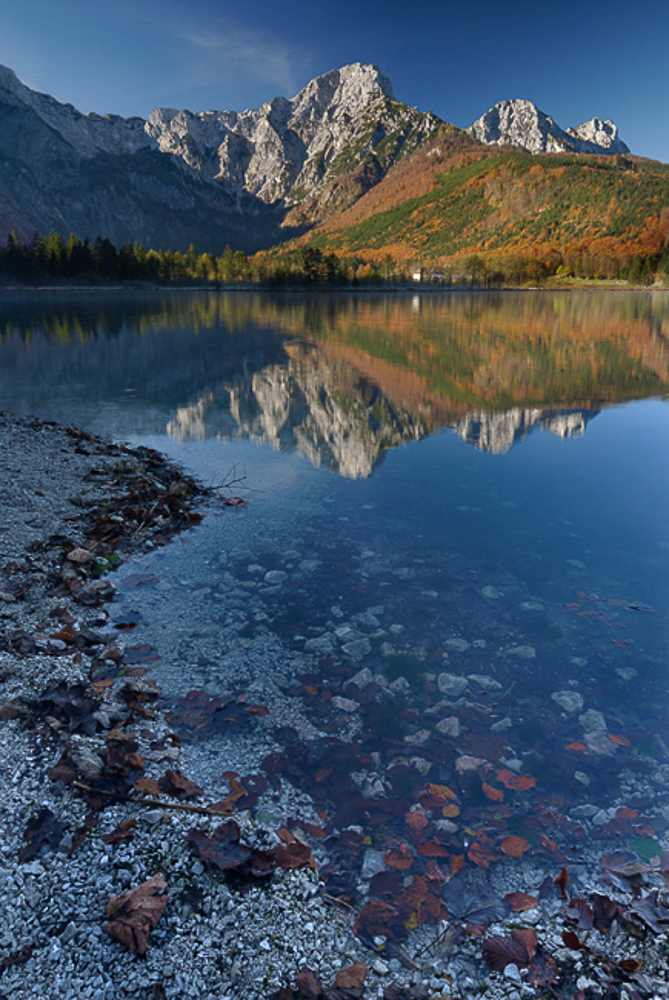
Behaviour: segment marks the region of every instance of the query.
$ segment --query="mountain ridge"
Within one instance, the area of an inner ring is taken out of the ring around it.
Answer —
[[[73,107],[25,87],[11,69],[0,67],[0,224],[6,236],[13,228],[28,238],[35,231],[75,232],[83,238],[104,235],[117,242],[139,239],[150,244],[182,249],[191,242],[176,223],[173,243],[164,240],[165,224],[154,226],[140,202],[149,194],[159,215],[195,209],[193,224],[196,241],[219,250],[252,228],[258,233],[255,242],[266,245],[282,237],[280,226],[292,225],[281,216],[309,200],[312,206],[294,221],[304,228],[322,215],[317,198],[322,191],[337,209],[377,182],[397,160],[414,149],[441,124],[438,118],[395,100],[392,84],[376,66],[355,63],[313,79],[292,99],[277,97],[255,110],[194,112],[174,109],[155,109],[147,119],[82,113]],[[99,171],[109,174],[116,208],[104,200]],[[129,183],[122,195],[112,182],[117,173],[125,173]],[[339,177],[359,171],[353,183],[336,188]],[[81,203],[81,193],[88,193],[89,211]],[[207,242],[205,218],[208,213],[211,233]],[[73,175],[81,177],[75,194]],[[136,220],[129,226],[123,217]]]
[[[11,69],[0,66],[0,237],[6,238],[12,230],[27,241],[37,232],[75,233],[83,239],[104,236],[119,244],[136,241],[159,249],[184,249],[191,243],[218,253],[228,244],[249,251],[268,247],[340,215],[381,182],[399,164],[443,133],[466,136],[430,112],[422,112],[396,99],[391,81],[373,64],[354,63],[312,79],[294,98],[276,97],[257,108],[241,112],[156,108],[147,119],[83,112],[25,86]],[[572,146],[612,154],[620,143],[614,123],[594,119],[563,134]],[[469,148],[485,150],[470,130]]]

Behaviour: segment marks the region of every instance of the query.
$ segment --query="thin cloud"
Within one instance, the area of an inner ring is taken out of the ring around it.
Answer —
[[[275,91],[291,96],[298,90],[298,74],[295,64],[303,61],[284,41],[265,32],[242,28],[228,18],[214,18],[210,9],[198,16],[197,4],[186,14],[172,3],[162,0],[159,6],[145,4],[140,7],[133,7],[122,0],[117,6],[129,20],[149,25],[168,36],[178,44],[178,72],[189,89],[200,86],[225,85],[239,78],[271,85]]]
[[[180,40],[190,46],[192,53],[196,58],[192,69],[200,81],[210,83],[221,77],[225,78],[242,73],[246,76],[271,84],[290,97],[297,88],[296,75],[291,51],[279,42],[247,32],[229,31],[220,34],[204,36],[196,31],[185,30],[179,34]]]

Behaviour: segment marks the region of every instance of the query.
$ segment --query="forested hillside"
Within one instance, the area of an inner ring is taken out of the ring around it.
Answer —
[[[606,157],[547,153],[539,156],[516,150],[485,149],[458,130],[447,127],[430,143],[389,172],[386,178],[345,212],[311,232],[302,242],[316,249],[343,257],[404,265],[408,269],[424,268],[426,273],[453,274],[487,284],[503,281],[539,280],[554,274],[607,279],[624,278],[646,284],[669,273],[669,165],[627,156]]]

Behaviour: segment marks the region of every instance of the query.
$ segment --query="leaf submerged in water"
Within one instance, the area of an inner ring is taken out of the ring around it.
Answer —
[[[452,879],[445,884],[442,890],[442,898],[452,918],[458,920],[479,924],[487,925],[501,919],[507,915],[509,910],[508,904],[502,900],[491,898],[491,894],[485,885],[481,886],[476,883],[471,883],[461,877]]]

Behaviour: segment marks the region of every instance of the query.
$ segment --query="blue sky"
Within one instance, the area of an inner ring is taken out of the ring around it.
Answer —
[[[390,0],[340,0],[303,2],[202,0],[17,0],[0,5],[0,63],[12,68],[26,84],[83,110],[146,117],[155,106],[186,107],[192,110],[253,108],[279,94],[291,97],[313,77],[353,61],[376,63],[393,82],[396,97],[464,128],[499,99],[528,97],[565,128],[595,116],[613,119],[633,152],[669,162],[669,0],[560,0],[505,0],[446,0],[409,3]]]

